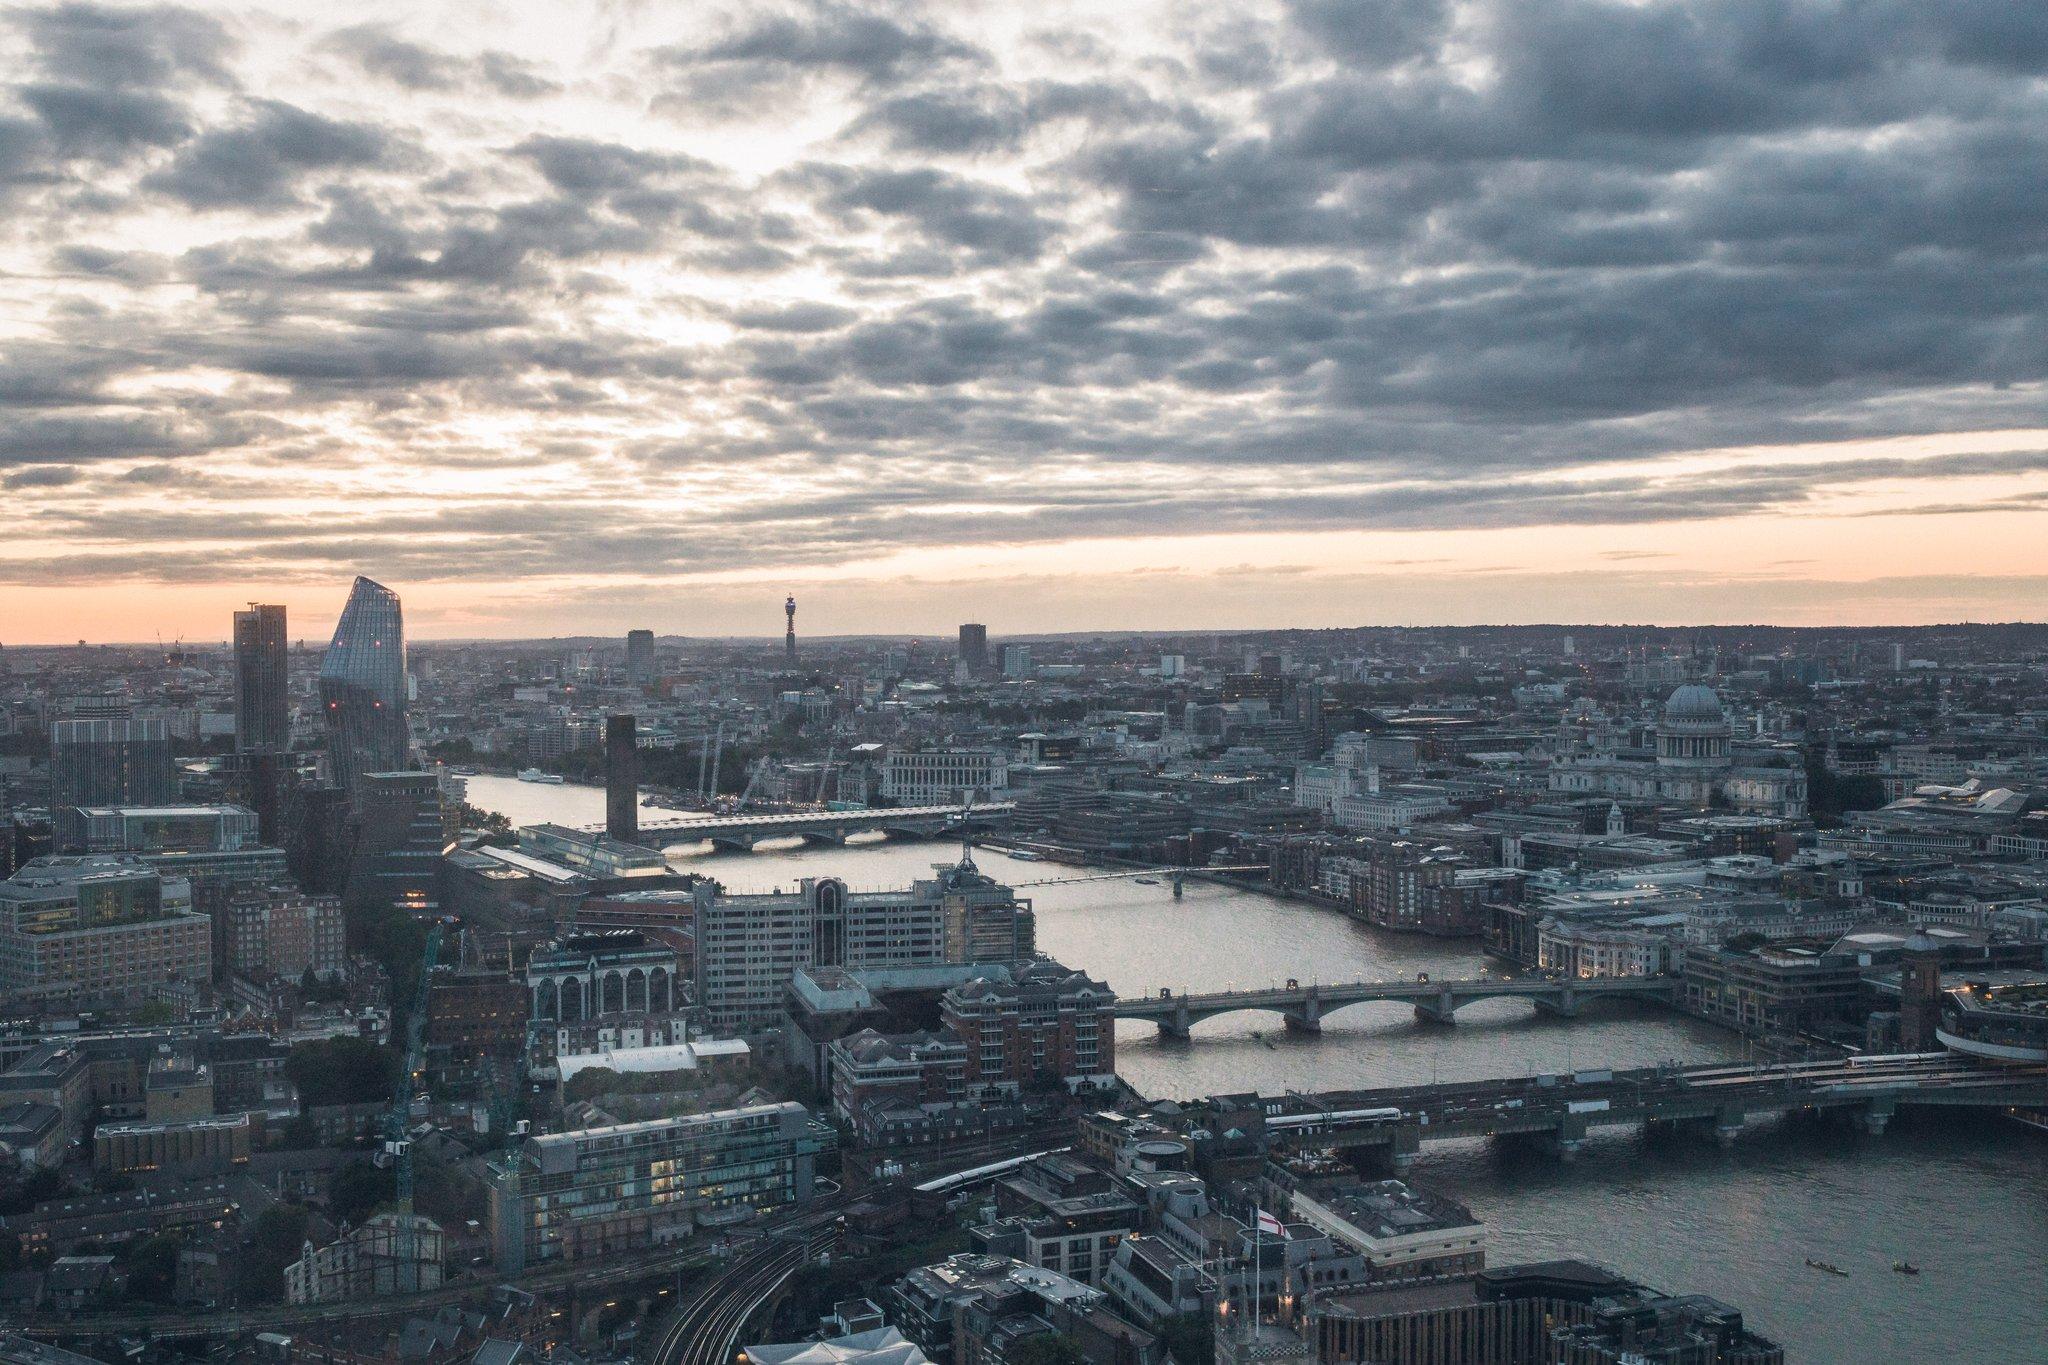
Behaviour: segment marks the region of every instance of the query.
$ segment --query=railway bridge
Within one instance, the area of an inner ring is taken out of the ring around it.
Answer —
[[[1167,1036],[1189,1040],[1194,1023],[1243,1010],[1279,1013],[1289,1030],[1319,1033],[1322,1019],[1333,1011],[1360,1003],[1393,1001],[1411,1003],[1418,1018],[1437,1023],[1451,1023],[1457,1010],[1476,1001],[1505,998],[1527,999],[1537,1010],[1564,1017],[1575,1017],[1587,1000],[1621,997],[1675,1005],[1679,983],[1672,977],[1536,978],[1484,978],[1433,982],[1425,979],[1302,985],[1293,980],[1280,987],[1210,993],[1162,993],[1117,1001],[1115,1017],[1150,1020]]]
[[[843,844],[852,833],[879,831],[893,837],[930,838],[998,825],[1014,811],[1014,802],[989,802],[967,807],[951,805],[879,808],[836,811],[808,811],[701,816],[640,825],[640,842],[657,847],[708,840],[721,847],[750,851],[763,840],[800,836],[811,842]]]
[[[1656,1067],[1621,1071],[1604,1070],[1441,1085],[1289,1095],[1261,1100],[1266,1141],[1277,1149],[1377,1149],[1397,1170],[1405,1167],[1427,1142],[1493,1137],[1531,1136],[1569,1160],[1596,1128],[1617,1125],[1699,1128],[1724,1145],[1732,1143],[1750,1116],[1795,1113],[1834,1114],[1851,1119],[1869,1133],[1880,1134],[1901,1108],[1933,1107],[1995,1114],[2037,1112],[2048,1107],[2048,1067],[2000,1067],[1933,1053],[1841,1058],[1815,1062]]]

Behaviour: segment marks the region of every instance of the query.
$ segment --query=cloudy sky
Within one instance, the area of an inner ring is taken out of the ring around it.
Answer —
[[[325,630],[357,571],[400,589],[414,635],[779,632],[781,595],[796,592],[807,632],[943,631],[964,618],[1011,630],[1528,620],[1871,622],[2042,617],[2048,592],[2048,6],[2004,0],[1472,0],[1177,0],[1156,5],[852,0],[352,4],[12,7],[0,26],[0,641],[221,637],[242,600],[287,602],[299,635]]]

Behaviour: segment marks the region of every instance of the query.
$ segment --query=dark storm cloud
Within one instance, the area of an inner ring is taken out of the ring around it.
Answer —
[[[848,134],[880,133],[895,148],[957,153],[989,150],[1014,146],[1028,126],[1026,102],[1010,90],[992,84],[920,91],[883,99],[864,111],[848,128]]]
[[[813,81],[835,79],[874,91],[885,91],[892,82],[950,65],[981,65],[988,57],[978,48],[915,16],[899,17],[876,7],[825,0],[807,0],[793,5],[749,8],[725,31],[709,39],[652,49],[646,58],[661,87],[653,101],[655,107],[678,119],[743,116],[757,111],[759,101],[800,95]]]
[[[37,84],[18,88],[17,97],[36,114],[58,157],[117,154],[138,147],[164,147],[176,144],[191,131],[180,104],[155,94],[92,87]]]
[[[1655,0],[1290,0],[1272,22],[1220,4],[1178,12],[1164,50],[1118,51],[1119,31],[1035,31],[1011,52],[983,46],[974,9],[825,1],[732,9],[665,41],[593,32],[594,72],[564,54],[447,48],[392,25],[306,26],[288,60],[247,61],[234,27],[188,10],[60,6],[7,19],[26,57],[0,105],[0,178],[25,301],[41,335],[0,341],[0,464],[47,534],[84,547],[38,573],[145,572],[98,540],[221,545],[211,560],[325,574],[356,553],[423,575],[691,571],[734,562],[842,563],[887,546],[1295,529],[1620,525],[1752,515],[1826,515],[1832,493],[1911,481],[1924,511],[2038,507],[2028,491],[1950,496],[1939,481],[2048,476],[2039,452],[1770,463],[1677,479],[1602,467],[1687,449],[2036,426],[2048,420],[2048,10],[1989,1]],[[191,454],[232,450],[269,470],[363,471],[361,516],[253,517],[211,483],[174,506],[64,519],[82,492],[177,489]],[[384,507],[376,474],[398,460],[439,472],[572,466],[591,495],[536,518],[514,506]],[[675,473],[713,471],[751,499],[675,526],[634,506]],[[747,119],[781,159],[758,168],[703,129]],[[345,99],[284,85],[304,69],[341,81]],[[208,556],[164,554],[162,574],[199,573]],[[178,214],[163,241],[127,220]],[[514,433],[495,443],[462,430],[476,420]]]
[[[911,70],[951,60],[983,60],[981,50],[919,20],[894,17],[877,8],[828,0],[811,0],[772,11],[766,5],[725,33],[698,43],[664,48],[655,54],[661,62],[678,69],[735,75],[746,80],[762,79],[778,71],[837,70],[873,83],[892,79]]]
[[[785,178],[813,193],[819,206],[843,222],[855,224],[864,219],[894,220],[912,227],[932,246],[962,249],[981,265],[1023,262],[1037,256],[1056,227],[1027,196],[932,168],[873,170],[814,164],[796,169]]]
[[[54,414],[24,418],[0,424],[0,465],[55,465],[84,460],[195,455],[231,449],[256,436],[262,424],[254,420],[186,413],[177,415],[107,414]]]
[[[5,20],[27,35],[41,70],[53,77],[96,87],[163,87],[191,80],[223,84],[232,82],[229,64],[237,45],[222,22],[197,10],[172,6],[105,6],[77,3],[17,11]]]
[[[80,481],[83,477],[82,471],[75,467],[64,465],[43,465],[30,467],[0,479],[0,487],[10,491],[33,488],[46,488],[65,487]]]
[[[294,202],[299,179],[312,172],[371,168],[396,162],[404,144],[390,131],[370,124],[331,119],[277,100],[260,100],[253,103],[246,121],[237,126],[211,129],[189,143],[169,166],[145,179],[144,185],[198,209],[274,207]]]
[[[1288,0],[1286,8],[1290,21],[1347,64],[1385,65],[1426,55],[1441,40],[1448,22],[1448,5],[1439,0]]]
[[[460,65],[448,55],[421,44],[405,40],[383,25],[365,24],[338,31],[327,40],[326,46],[353,59],[367,72],[412,90],[445,90],[455,87],[461,79]]]
[[[506,52],[490,50],[473,57],[456,55],[404,38],[383,25],[365,23],[333,33],[323,45],[355,62],[365,72],[411,91],[450,92],[481,85],[513,99],[534,99],[560,92],[561,84],[545,76],[537,66]]]

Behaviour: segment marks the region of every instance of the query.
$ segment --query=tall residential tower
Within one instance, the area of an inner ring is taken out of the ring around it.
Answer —
[[[986,625],[977,623],[960,625],[958,635],[958,648],[959,662],[970,676],[979,677],[986,673],[988,664],[988,637]]]
[[[252,603],[247,610],[234,612],[233,625],[235,664],[236,746],[237,753],[279,753],[289,748],[289,717],[286,607]]]
[[[627,678],[633,686],[646,686],[656,681],[655,639],[653,631],[648,629],[634,629],[627,632],[625,649]]]

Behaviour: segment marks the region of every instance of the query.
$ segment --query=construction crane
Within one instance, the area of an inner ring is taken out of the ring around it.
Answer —
[[[411,1013],[407,1021],[407,1043],[390,1110],[386,1114],[384,1154],[388,1165],[394,1169],[399,1220],[396,1273],[401,1277],[410,1277],[410,1283],[398,1282],[401,1293],[417,1287],[418,1267],[416,1255],[412,1254],[413,1226],[414,1169],[409,1131],[410,1109],[424,1065],[424,1035],[432,973],[437,963],[444,931],[444,924],[438,919],[429,927]]]
[[[718,792],[719,774],[722,755],[724,724],[722,720],[718,725],[712,751],[712,762],[709,785],[703,794],[707,802],[715,803]]]
[[[750,774],[749,779],[735,807],[735,811],[743,811],[748,804],[756,785],[768,766],[769,759],[764,755],[756,761]]]

